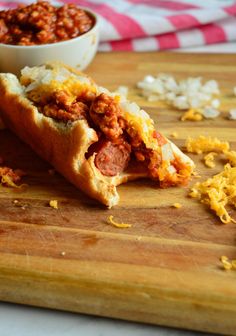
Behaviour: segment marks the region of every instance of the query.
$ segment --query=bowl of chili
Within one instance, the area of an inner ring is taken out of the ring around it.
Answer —
[[[84,8],[80,8],[73,4],[67,4],[60,7],[54,6],[46,1],[39,1],[29,5],[20,5],[16,8],[7,10],[0,11],[0,72],[8,72],[17,73],[25,66],[35,66],[50,61],[54,61],[58,60],[62,62],[82,70],[86,68],[95,56],[97,49],[99,37],[98,20],[96,14],[89,10]]]

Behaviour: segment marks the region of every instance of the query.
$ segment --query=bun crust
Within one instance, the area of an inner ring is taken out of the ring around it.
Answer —
[[[74,122],[70,126],[43,115],[24,95],[23,90],[16,76],[12,74],[0,74],[1,116],[5,125],[21,138],[25,142],[40,156],[54,166],[56,170],[68,179],[73,184],[82,190],[88,195],[96,199],[110,208],[119,202],[119,196],[115,186],[133,179],[146,176],[146,172],[133,173],[127,173],[112,177],[103,176],[94,164],[94,154],[87,160],[85,155],[90,145],[98,140],[96,132],[88,124],[86,120],[79,120]]]

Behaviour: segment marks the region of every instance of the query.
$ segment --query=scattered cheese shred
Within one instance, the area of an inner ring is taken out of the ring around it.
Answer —
[[[225,151],[224,153],[231,166],[236,167],[236,151]]]
[[[200,178],[201,177],[197,171],[193,171],[192,175],[196,178]]]
[[[201,135],[197,138],[193,139],[194,138],[188,138],[186,142],[186,146],[187,152],[200,154],[206,152],[227,152],[229,149],[229,144],[230,143],[221,141],[217,138],[206,137]]]
[[[216,155],[217,157],[217,153],[213,152],[211,152],[207,154],[204,158],[205,165],[208,167],[213,168],[215,167],[215,164],[214,159]]]
[[[199,193],[197,189],[196,188],[196,184],[195,186],[191,188],[191,192],[189,194],[190,197],[194,198],[198,198],[199,197]]]
[[[112,215],[108,217],[108,222],[114,226],[118,228],[129,228],[133,225],[130,224],[124,223],[118,223],[113,220],[114,217]]]
[[[173,132],[169,135],[173,138],[178,138],[178,133],[174,131],[175,132]]]
[[[29,186],[26,184],[17,185],[10,176],[6,175],[3,175],[1,178],[1,184],[6,185],[4,186],[15,188],[15,190],[19,191],[23,191]]]
[[[174,203],[172,206],[176,208],[181,208],[182,206],[182,204],[178,203]]]
[[[17,185],[16,183],[20,181],[22,176],[26,175],[24,174],[26,173],[19,169],[14,170],[10,168],[5,166],[1,166],[0,169],[0,184],[1,184],[8,187],[12,187],[19,191],[23,191],[21,190],[28,186],[25,184]],[[3,162],[3,160],[1,157],[0,159],[0,164],[4,163]]]
[[[2,184],[10,187],[18,188],[20,187],[16,184],[15,183],[12,178],[8,175],[2,175],[1,180],[1,182]]]
[[[50,206],[51,207],[55,209],[58,209],[58,201],[56,200],[50,200],[49,204]]]
[[[236,167],[231,167],[230,164],[226,164],[222,172],[212,177],[201,183],[199,182],[194,185],[189,195],[194,198],[200,198],[201,202],[207,204],[216,214],[222,222],[226,224],[232,222],[236,222],[229,214],[225,207],[230,204],[236,208]]]
[[[236,260],[231,260],[231,262],[227,256],[221,256],[220,260],[222,263],[224,269],[227,270],[236,269]]]
[[[187,121],[185,120],[192,121],[201,121],[203,119],[203,115],[196,110],[192,109],[190,109],[184,113],[181,118],[181,121]]]

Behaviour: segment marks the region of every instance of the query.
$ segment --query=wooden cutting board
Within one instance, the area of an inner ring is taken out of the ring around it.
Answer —
[[[109,211],[79,191],[58,174],[51,175],[47,172],[51,167],[35,155],[31,150],[8,131],[0,131],[0,154],[9,166],[25,170],[27,174],[23,181],[29,185],[25,192],[18,193],[8,188],[0,187],[0,300],[7,301],[151,323],[225,334],[236,335],[236,271],[224,271],[219,260],[222,255],[236,259],[236,224],[222,225],[216,216],[196,200],[187,198],[189,187],[160,190],[151,182],[144,180],[125,184],[118,188],[121,198],[119,205]],[[100,84],[112,90],[121,85],[129,85],[131,97],[150,113],[157,123],[158,128],[168,137],[174,130],[179,134],[176,145],[183,146],[187,136],[209,135],[230,141],[232,149],[236,149],[236,121],[230,121],[226,118],[228,109],[236,106],[236,99],[231,92],[236,83],[236,55],[202,55],[163,53],[114,53],[97,55],[88,72]],[[222,115],[215,120],[206,120],[199,122],[183,122],[179,120],[181,113],[167,107],[163,104],[149,103],[139,96],[134,84],[146,74],[155,74],[160,72],[170,73],[179,78],[197,76],[218,80],[222,91]],[[214,169],[204,167],[201,156],[192,155],[202,179],[222,170],[223,162],[218,161]],[[132,224],[131,228],[119,229],[106,222],[110,214],[119,222],[123,221]],[[59,203],[59,210],[48,207],[48,201],[55,198]],[[179,210],[172,207],[176,201],[184,205]]]

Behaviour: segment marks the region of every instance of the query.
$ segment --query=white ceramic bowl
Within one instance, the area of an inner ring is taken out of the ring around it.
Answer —
[[[82,70],[86,68],[92,60],[96,53],[99,39],[98,19],[95,13],[92,12],[86,8],[85,11],[89,13],[94,19],[94,25],[91,30],[78,37],[65,41],[50,44],[46,44],[31,46],[21,46],[4,44],[0,43],[0,72],[9,72],[18,74],[23,67],[28,66],[36,66],[49,61],[59,60],[67,64]]]

